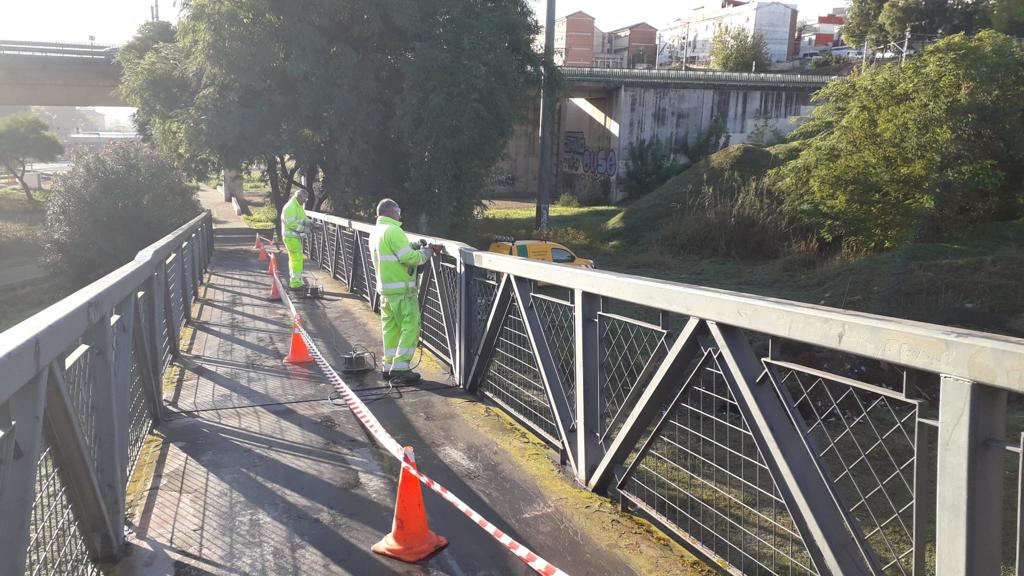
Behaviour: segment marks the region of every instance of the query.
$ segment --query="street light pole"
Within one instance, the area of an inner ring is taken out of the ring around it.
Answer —
[[[538,191],[536,215],[536,226],[543,238],[547,234],[550,202],[553,179],[551,162],[553,142],[555,95],[551,75],[554,69],[553,55],[554,47],[555,0],[547,0],[547,13],[546,17],[543,80],[542,91],[540,137],[540,156],[538,180]]]

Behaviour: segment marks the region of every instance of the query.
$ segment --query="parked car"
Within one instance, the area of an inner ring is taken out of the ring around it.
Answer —
[[[496,237],[487,250],[493,252],[560,264],[588,268],[595,268],[593,260],[579,257],[567,247],[559,243],[542,240],[519,240],[509,237]]]

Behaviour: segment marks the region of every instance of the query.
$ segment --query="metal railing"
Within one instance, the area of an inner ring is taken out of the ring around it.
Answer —
[[[1024,517],[1020,394],[1024,392],[1024,340],[632,276],[544,263],[476,250],[457,242],[431,238],[446,248],[421,274],[422,343],[449,365],[459,386],[488,398],[561,452],[582,486],[618,497],[623,506],[651,519],[708,562],[734,574],[899,574],[986,575],[1024,573],[1020,517]],[[311,212],[317,225],[304,246],[311,259],[375,307],[367,241],[373,225]],[[1013,410],[1015,427],[1007,428],[1007,411]]]
[[[570,83],[588,83],[642,85],[670,85],[768,87],[772,88],[819,89],[840,76],[766,73],[743,73],[739,72],[619,69],[590,67],[559,67],[562,79]]]
[[[213,250],[212,217],[206,212],[139,253],[133,261],[0,334],[0,514],[0,574],[96,574],[96,561],[110,561],[120,554],[124,540],[126,487],[148,431],[161,415],[163,374],[178,350],[179,333],[188,318]]]
[[[97,59],[106,60],[112,60],[116,54],[119,47],[114,45],[77,43],[47,42],[13,40],[0,40],[0,54],[11,55],[64,57]]]

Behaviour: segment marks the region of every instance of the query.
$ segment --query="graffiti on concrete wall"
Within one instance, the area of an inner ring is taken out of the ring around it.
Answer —
[[[616,150],[608,148],[587,148],[584,132],[568,131],[564,133],[562,163],[562,171],[573,173],[588,174],[599,176],[612,177],[616,176],[618,169],[618,160]]]

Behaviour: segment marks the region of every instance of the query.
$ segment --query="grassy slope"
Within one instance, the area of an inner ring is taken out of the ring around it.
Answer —
[[[33,205],[26,200],[20,187],[0,187],[0,266],[12,266],[28,262],[38,262],[44,257],[39,234],[44,225],[45,209],[43,202],[47,193],[38,191],[33,194],[40,202]],[[0,300],[0,331],[5,330],[70,293],[70,287],[57,277],[49,276],[6,287]]]
[[[1024,267],[1024,220],[985,225],[952,242],[915,245],[855,260],[825,260],[805,255],[758,262],[668,254],[649,249],[651,239],[678,222],[678,217],[664,207],[672,197],[703,181],[702,166],[721,173],[723,162],[730,166],[759,162],[757,155],[743,149],[724,158],[709,159],[688,170],[651,195],[626,207],[552,208],[550,239],[566,244],[582,256],[595,258],[599,268],[682,282],[818,304],[1020,336],[1024,336],[1024,282],[1020,281]],[[474,235],[465,239],[475,246],[485,248],[492,234],[512,234],[520,238],[533,238],[533,210],[492,209],[485,212]]]

